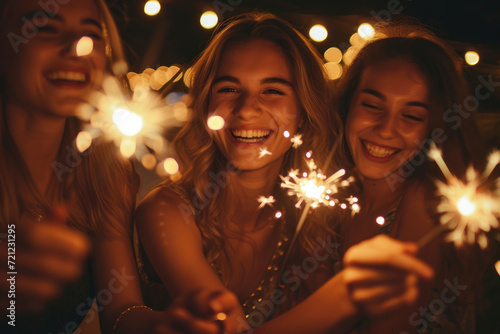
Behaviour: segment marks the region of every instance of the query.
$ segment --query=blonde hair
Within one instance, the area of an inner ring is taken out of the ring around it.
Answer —
[[[77,117],[69,117],[67,120],[57,159],[53,164],[57,179],[53,175],[49,190],[57,202],[68,202],[69,219],[68,223],[77,229],[86,232],[108,236],[127,235],[130,227],[122,223],[131,223],[131,217],[135,204],[135,196],[138,186],[138,181],[130,163],[122,160],[111,143],[94,143],[86,152],[80,153],[74,145],[74,141],[83,124]],[[0,93],[0,159],[0,213],[1,225],[16,223],[24,213],[28,213],[35,209],[41,209],[45,215],[50,214],[50,206],[36,187],[29,173],[28,169],[9,132],[5,118],[4,104],[1,100],[2,89]],[[122,48],[117,28],[103,0],[95,0],[101,14],[103,29],[106,33],[105,39],[108,59],[108,71],[111,72],[113,64],[124,60]],[[1,3],[2,17],[8,14],[8,0]]]
[[[271,14],[254,12],[234,17],[220,27],[205,50],[198,58],[193,67],[192,86],[190,92],[192,117],[180,131],[174,140],[174,146],[181,164],[182,177],[177,183],[184,189],[190,198],[199,202],[205,198],[204,189],[216,180],[211,179],[218,173],[232,168],[217,146],[206,126],[212,84],[215,78],[222,55],[226,49],[235,43],[251,39],[263,39],[278,45],[287,59],[292,73],[294,88],[302,114],[303,122],[299,131],[302,135],[303,143],[298,149],[291,149],[286,153],[280,174],[285,175],[292,167],[303,171],[307,170],[305,162],[305,153],[311,149],[318,166],[325,166],[328,154],[324,152],[332,145],[341,130],[339,117],[329,110],[331,88],[323,67],[323,62],[314,48],[298,31],[285,21]],[[231,188],[220,187],[218,193],[209,201],[204,201],[200,208],[196,208],[196,215],[195,219],[202,234],[204,251],[208,261],[212,263],[218,258],[223,249],[225,235],[222,226],[227,210],[223,206]],[[326,224],[319,228],[312,223],[301,232],[308,237],[300,239],[300,249],[308,255],[312,254],[316,242],[315,236],[333,233]],[[288,228],[294,228],[298,219],[296,210],[286,194],[280,191],[277,182],[278,200],[286,206]],[[334,164],[330,163],[330,169],[334,169]],[[317,227],[320,231],[310,232]],[[165,181],[167,186],[171,181]]]

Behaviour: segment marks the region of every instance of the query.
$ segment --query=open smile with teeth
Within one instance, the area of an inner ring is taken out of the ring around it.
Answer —
[[[270,135],[272,131],[270,130],[247,130],[235,129],[231,129],[231,132],[234,138],[239,141],[247,143],[254,143],[259,142],[266,139]]]
[[[85,74],[81,72],[69,71],[56,71],[48,73],[47,78],[51,81],[63,81],[77,83],[85,83],[87,82],[87,78]]]
[[[373,156],[378,158],[382,158],[390,156],[395,154],[399,152],[400,150],[383,147],[376,145],[372,143],[361,140],[361,142],[365,149]]]

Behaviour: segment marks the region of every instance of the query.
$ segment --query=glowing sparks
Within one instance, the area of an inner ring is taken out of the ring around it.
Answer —
[[[262,158],[267,155],[271,155],[273,154],[269,151],[268,151],[266,147],[262,147],[261,149],[260,147],[259,158],[259,159]]]
[[[276,219],[280,219],[282,216],[283,215],[281,211],[277,211],[274,216]]]
[[[313,208],[320,205],[333,206],[330,202],[339,203],[339,199],[333,196],[338,193],[338,188],[347,186],[353,180],[350,178],[346,180],[342,179],[345,174],[345,170],[341,169],[329,177],[323,174],[321,171],[316,165],[313,158],[306,162],[310,173],[304,172],[300,178],[297,170],[291,170],[287,177],[280,176],[282,181],[281,187],[288,189],[288,196],[296,196],[298,200],[295,207],[300,207],[303,202],[309,203]]]
[[[261,195],[258,199],[259,204],[260,202],[259,209],[260,209],[264,207],[265,205],[274,206],[271,204],[275,203],[275,200],[273,196],[268,197],[262,196]]]
[[[499,276],[500,274],[500,260],[495,263],[495,268]]]
[[[487,166],[484,172],[480,174],[471,167],[466,171],[465,182],[459,179],[451,173],[444,161],[440,153],[433,143],[429,154],[437,163],[447,180],[447,182],[436,181],[438,192],[442,199],[436,210],[442,214],[440,220],[441,224],[449,228],[452,231],[446,236],[446,240],[452,242],[457,246],[467,243],[472,244],[477,242],[481,248],[486,248],[488,244],[486,234],[493,228],[499,228],[500,204],[499,179],[495,180],[495,189],[491,191],[481,186],[485,183],[493,170],[500,161],[500,153],[497,151],[490,155]]]
[[[296,134],[290,139],[293,144],[292,143],[292,147],[296,149],[302,145],[303,144],[302,135],[300,134]]]
[[[176,160],[172,158],[167,158],[163,163],[164,168],[167,173],[171,175],[176,174],[179,170],[179,166]]]
[[[289,131],[287,131],[285,130],[283,134],[283,135],[285,138],[289,138],[290,136],[290,135]]]
[[[183,124],[174,117],[174,106],[167,105],[159,94],[146,87],[137,88],[132,95],[122,89],[123,85],[115,77],[106,77],[103,82],[102,91],[94,92],[90,98],[90,106],[83,106],[80,117],[90,121],[89,131],[93,137],[101,136],[106,140],[113,141],[119,148],[123,157],[128,158],[135,156],[139,161],[144,162],[144,166],[149,169],[155,169],[152,165],[153,160],[149,155],[146,159],[141,158],[150,154],[155,154],[154,161],[162,161],[169,155],[167,143],[163,136],[166,129]]]

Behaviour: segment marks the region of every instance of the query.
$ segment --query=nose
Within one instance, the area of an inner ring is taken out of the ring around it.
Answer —
[[[259,117],[261,114],[262,110],[258,100],[258,96],[253,95],[248,93],[243,93],[240,97],[237,104],[233,110],[233,114],[237,117],[243,120],[250,120]]]
[[[386,112],[378,119],[375,127],[375,131],[381,138],[386,139],[390,139],[396,136],[397,128],[397,115],[389,112]]]
[[[79,57],[77,51],[77,45],[80,40],[82,36],[80,36],[76,34],[71,34],[69,33],[67,34],[61,38],[61,56],[66,57],[74,58],[78,58]]]

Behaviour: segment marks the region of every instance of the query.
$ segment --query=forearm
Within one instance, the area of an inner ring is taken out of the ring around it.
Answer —
[[[343,273],[341,272],[331,279],[305,300],[289,311],[253,330],[254,334],[280,333],[287,334],[296,334],[308,333],[312,334],[331,333],[333,330],[336,333],[348,333],[353,327],[359,319],[358,310],[351,301],[346,286],[343,281]]]

